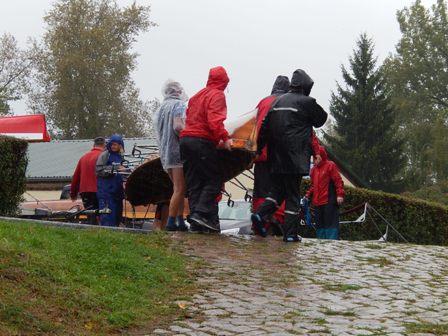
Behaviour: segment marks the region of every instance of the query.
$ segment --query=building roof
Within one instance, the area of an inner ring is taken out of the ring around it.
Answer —
[[[93,146],[93,140],[57,140],[45,143],[30,143],[28,147],[28,165],[26,174],[28,182],[42,182],[65,181],[71,180],[72,175],[81,156],[90,150]],[[128,138],[124,139],[126,154],[130,154],[135,144],[153,146],[157,145],[154,138]]]

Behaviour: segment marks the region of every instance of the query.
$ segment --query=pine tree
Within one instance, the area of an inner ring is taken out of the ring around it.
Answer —
[[[352,168],[354,172],[364,180],[371,188],[389,191],[397,191],[397,177],[404,164],[402,149],[403,143],[397,136],[394,111],[385,88],[383,76],[381,69],[376,67],[377,60],[374,56],[374,49],[373,42],[366,34],[362,34],[357,42],[357,46],[349,60],[349,70],[342,66],[342,75],[345,82],[345,89],[337,82],[337,92],[331,95],[330,110],[334,120],[334,127],[331,134],[326,134],[325,138],[328,146],[332,152]]]

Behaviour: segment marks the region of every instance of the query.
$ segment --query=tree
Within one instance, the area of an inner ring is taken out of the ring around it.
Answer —
[[[396,53],[386,60],[385,65],[387,80],[393,103],[398,107],[397,119],[400,125],[400,132],[406,141],[405,152],[409,165],[406,171],[408,188],[413,190],[430,185],[439,180],[448,178],[447,142],[448,130],[447,120],[448,112],[448,29],[447,2],[440,0],[429,10],[422,5],[421,1],[417,0],[413,5],[398,12],[397,16],[402,36],[396,48]]]
[[[0,115],[10,114],[10,107],[8,102],[20,99],[25,90],[27,77],[28,77],[32,63],[32,59],[27,51],[19,49],[16,39],[12,35],[5,33],[0,38]]]
[[[327,133],[325,139],[332,152],[345,162],[366,182],[373,188],[389,191],[397,191],[395,183],[404,164],[402,152],[402,141],[396,136],[397,132],[394,117],[394,111],[385,88],[383,74],[380,68],[376,68],[376,59],[373,54],[373,41],[363,33],[357,42],[357,47],[349,61],[350,72],[342,65],[342,75],[346,85],[345,89],[337,82],[337,93],[332,92],[330,107],[331,114],[334,118],[334,126],[333,133]]]
[[[35,53],[39,55],[35,75],[35,86],[31,94],[31,108],[35,111],[45,111],[53,128],[57,130],[62,138],[92,138],[99,135],[109,135],[113,133],[119,133],[126,136],[140,136],[144,134],[144,118],[148,113],[147,109],[149,105],[139,99],[139,92],[129,74],[135,69],[137,55],[130,51],[137,34],[145,31],[154,24],[149,20],[149,7],[132,5],[121,10],[113,0],[58,0],[45,18],[48,27],[41,45],[35,44]]]

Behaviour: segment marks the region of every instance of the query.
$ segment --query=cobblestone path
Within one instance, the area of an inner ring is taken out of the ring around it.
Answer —
[[[185,317],[165,329],[156,329],[151,335],[356,335],[448,335],[448,248],[444,247],[392,244],[388,243],[304,240],[301,244],[286,244],[275,238],[253,238],[197,235],[175,235],[176,243],[181,245],[186,254],[205,261],[204,266],[199,275],[198,284],[201,289],[191,302],[177,302],[180,306],[185,308]]]

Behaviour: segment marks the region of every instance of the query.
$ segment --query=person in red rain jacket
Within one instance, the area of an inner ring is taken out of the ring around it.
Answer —
[[[258,157],[254,160],[254,187],[252,205],[252,212],[256,212],[267,196],[268,196],[271,183],[270,174],[270,167],[267,161],[267,145]],[[272,88],[271,95],[264,98],[257,104],[257,136],[260,130],[262,122],[271,107],[272,103],[281,95],[288,92],[290,83],[287,76],[278,75]],[[284,224],[284,215],[285,205],[284,201],[272,216],[270,220],[264,222],[264,227],[267,232],[271,226],[271,222],[275,222],[279,224]],[[254,225],[252,228],[255,234],[259,234]],[[273,229],[274,233],[276,228],[274,225]]]
[[[186,113],[186,124],[180,135],[180,150],[186,181],[190,210],[190,230],[199,231],[204,228],[219,232],[218,211],[216,199],[221,190],[222,182],[220,175],[217,145],[222,144],[225,149],[231,150],[232,141],[223,124],[227,116],[226,101],[224,91],[229,81],[226,71],[223,67],[219,66],[210,69],[206,87],[190,98]]]
[[[317,227],[317,238],[324,239],[339,239],[339,206],[343,203],[345,194],[343,181],[336,164],[332,161],[328,160],[325,148],[322,145],[320,148],[321,162],[313,166],[310,174],[311,180],[311,186],[305,197],[309,199],[312,195],[312,202],[315,207],[315,215]]]
[[[102,137],[98,137],[94,139],[94,147],[88,152],[82,156],[79,160],[72,178],[71,184],[70,195],[72,202],[76,200],[79,192],[81,196],[84,208],[94,209],[98,209],[97,189],[96,168],[96,163],[99,156],[103,151],[105,146],[105,139]],[[89,215],[89,224],[97,224],[96,215]]]

